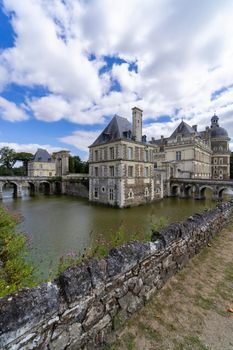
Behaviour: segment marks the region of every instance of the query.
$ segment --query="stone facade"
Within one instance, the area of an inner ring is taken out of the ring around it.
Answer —
[[[136,107],[132,108],[132,127],[127,119],[115,115],[112,120],[90,147],[89,159],[90,165],[90,173],[89,200],[120,207],[132,206],[146,203],[161,198],[168,193],[167,189],[171,178],[208,179],[228,180],[230,176],[230,161],[229,138],[226,130],[219,126],[217,116],[213,116],[211,120],[211,127],[207,127],[205,131],[198,131],[196,125],[191,127],[183,121],[179,124],[170,137],[156,140],[153,138],[147,143],[146,136],[142,136],[142,110]]]
[[[89,163],[89,200],[93,202],[97,202],[119,207],[124,207],[137,205],[153,201],[155,197],[154,188],[155,181],[154,176],[154,147],[145,141],[139,141],[142,137],[142,111],[135,107],[133,110],[133,134],[131,130],[131,124],[124,118],[115,116],[103,132],[93,144],[90,148]],[[160,190],[156,195],[163,192]]]
[[[149,202],[154,200],[154,168],[152,151],[153,147],[145,145],[133,140],[119,140],[119,141],[107,143],[100,146],[95,146],[91,148],[89,161],[90,161],[89,179],[90,183],[89,194],[89,200],[93,202],[98,202],[120,207],[136,205]]]
[[[26,349],[59,350],[92,350],[114,340],[114,337],[128,319],[144,305],[146,301],[162,287],[170,277],[180,269],[212,239],[232,217],[233,211],[233,202],[228,202],[220,205],[214,209],[208,210],[201,214],[195,214],[183,222],[173,224],[159,232],[153,232],[151,242],[142,242],[132,241],[122,246],[111,249],[108,256],[100,261],[90,260],[67,269],[55,280],[30,289],[26,288],[0,299],[0,348],[7,350],[13,349],[18,350]]]
[[[52,157],[46,150],[42,149],[38,149],[33,158],[28,164],[28,176],[31,177],[52,177],[56,175],[56,168],[54,159]]]
[[[53,157],[55,161],[56,175],[57,176],[61,176],[69,174],[69,154],[70,152],[65,150],[61,150],[63,151],[55,152],[53,153]]]

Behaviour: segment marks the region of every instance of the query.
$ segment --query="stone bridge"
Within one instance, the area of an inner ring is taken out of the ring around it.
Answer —
[[[233,180],[224,180],[202,179],[190,179],[177,178],[170,179],[170,196],[178,196],[181,198],[188,198],[193,197],[196,199],[205,199],[205,193],[206,189],[210,189],[212,192],[212,198],[215,200],[221,200],[223,196],[224,191],[229,189],[233,190]]]
[[[52,194],[72,194],[84,197],[88,197],[88,174],[74,174],[70,175],[61,177],[39,177],[17,176],[0,176],[0,199],[2,199],[3,190],[4,186],[11,185],[13,188],[13,192],[12,194],[14,198],[18,198],[22,197],[22,192],[23,188],[28,188],[29,192],[29,195],[33,196],[37,193],[41,193],[42,192],[47,195]]]

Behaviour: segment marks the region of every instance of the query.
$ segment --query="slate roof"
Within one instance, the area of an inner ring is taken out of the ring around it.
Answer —
[[[182,134],[184,136],[189,136],[191,134],[195,134],[196,132],[191,126],[186,123],[187,122],[182,121],[175,130],[170,137],[170,139],[174,139],[176,138],[178,134]]]
[[[220,127],[215,127],[210,129],[211,131],[210,130],[211,134],[211,138],[227,137],[228,139],[228,134],[226,130],[224,128]]]
[[[160,146],[166,144],[168,139],[170,138],[165,138],[165,136],[162,140],[162,138],[158,139],[153,139],[148,142],[151,144],[157,144],[155,145]]]
[[[94,146],[106,143],[107,142],[116,140],[124,138],[126,138],[126,136],[124,133],[128,132],[128,138],[132,139],[132,126],[130,122],[125,118],[115,115],[112,119],[107,126],[98,137],[91,146]]]
[[[54,161],[51,156],[47,151],[47,150],[39,148],[36,152],[32,160],[34,162],[54,162]]]

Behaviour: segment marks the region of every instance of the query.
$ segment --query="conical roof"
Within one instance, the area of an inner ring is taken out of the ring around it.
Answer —
[[[125,118],[115,115],[104,130],[103,131],[94,142],[91,146],[94,146],[106,143],[107,142],[117,140],[123,138],[125,138],[124,133],[127,132],[132,135],[132,126],[130,122]]]
[[[182,136],[190,136],[192,134],[196,134],[196,132],[191,126],[186,123],[187,122],[182,121],[175,130],[170,137],[171,139],[175,139],[177,136],[178,135],[182,134]]]

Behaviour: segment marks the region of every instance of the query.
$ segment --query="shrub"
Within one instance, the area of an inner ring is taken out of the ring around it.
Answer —
[[[27,259],[28,252],[27,239],[25,235],[16,232],[16,227],[19,217],[14,216],[8,212],[2,207],[0,207],[0,297],[12,292],[20,288],[26,287],[30,287],[36,284],[35,269],[31,263]]]

